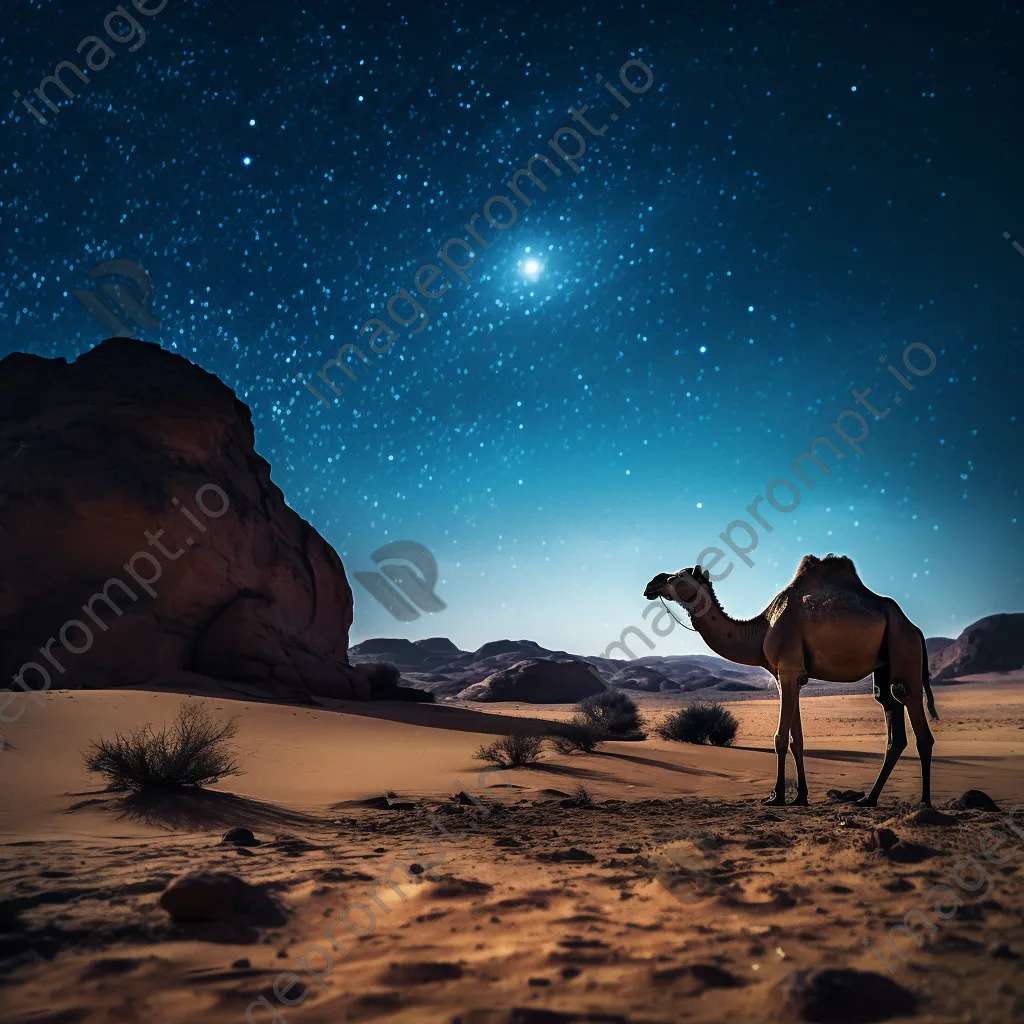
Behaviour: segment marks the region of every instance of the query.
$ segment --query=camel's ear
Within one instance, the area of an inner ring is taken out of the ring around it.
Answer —
[[[703,572],[703,578],[706,583],[710,583],[710,571],[705,569]]]

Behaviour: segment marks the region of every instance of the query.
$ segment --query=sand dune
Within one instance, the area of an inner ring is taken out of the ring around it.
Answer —
[[[918,765],[911,745],[875,811],[824,802],[827,789],[867,789],[877,772],[883,744],[879,708],[868,696],[807,698],[802,704],[812,808],[762,808],[756,801],[771,787],[776,706],[767,700],[730,703],[741,724],[735,747],[722,749],[648,741],[607,743],[591,755],[545,756],[535,768],[481,777],[474,750],[511,726],[538,733],[572,713],[567,706],[460,706],[333,702],[326,708],[294,707],[211,696],[199,698],[220,716],[237,715],[244,773],[205,793],[140,803],[107,795],[81,767],[79,752],[98,736],[173,717],[182,700],[175,692],[54,691],[5,731],[11,746],[0,754],[3,903],[0,950],[9,957],[4,1018],[13,1021],[205,1020],[253,1021],[539,1021],[543,1020],[710,1021],[840,1020],[837,1007],[820,1009],[828,983],[800,972],[824,969],[869,971],[894,987],[878,997],[855,975],[856,998],[916,999],[916,1009],[887,1019],[1007,1021],[1023,1012],[1022,842],[1005,828],[1005,814],[958,810],[947,825],[915,822]],[[1019,673],[940,690],[933,783],[937,807],[968,789],[983,789],[1007,810],[1024,798],[1024,688]],[[281,915],[279,923],[247,919],[175,925],[157,901],[171,879],[197,869],[233,872],[265,894]],[[1002,829],[1011,841],[1004,864],[985,864],[978,851],[986,829]],[[958,894],[964,905],[932,932],[935,884]],[[375,913],[374,930],[358,939],[341,922],[358,902]],[[242,852],[219,839],[230,826],[250,827],[262,842]],[[976,877],[961,863],[970,855],[988,874],[992,890],[956,888]],[[401,892],[373,881],[402,859],[426,870],[391,869]],[[650,693],[642,704],[652,720],[676,704]],[[896,928],[915,907],[921,947]],[[580,783],[597,806],[565,805]],[[273,996],[275,978],[287,996],[308,995],[290,1008]],[[541,1016],[539,1011],[611,1014],[603,1018]],[[398,795],[393,809],[373,800],[389,790]],[[453,801],[461,788],[484,805]],[[344,955],[322,935],[330,928]]]

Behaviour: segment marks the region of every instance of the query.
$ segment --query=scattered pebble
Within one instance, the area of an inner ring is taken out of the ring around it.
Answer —
[[[222,839],[222,843],[231,844],[242,847],[247,847],[259,845],[260,841],[256,838],[250,829],[242,827],[236,827],[225,833]]]

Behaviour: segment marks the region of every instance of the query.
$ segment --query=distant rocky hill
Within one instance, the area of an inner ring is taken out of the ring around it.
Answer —
[[[576,655],[565,651],[545,649],[534,641],[506,639],[488,642],[475,651],[463,651],[445,637],[414,641],[382,638],[364,641],[348,651],[351,664],[386,661],[394,664],[411,683],[440,697],[455,697],[498,673],[506,673],[521,662],[586,663],[594,667],[608,686],[643,693],[687,693],[715,700],[762,694],[776,696],[773,677],[765,669],[735,664],[712,655],[645,656],[631,661]],[[1024,667],[1024,614],[1016,613],[987,617],[966,628],[959,638],[935,637],[926,640],[932,677],[939,683],[973,673],[1008,671]],[[528,687],[531,698],[495,696],[512,690],[502,686],[477,688],[470,693],[487,693],[487,700],[515,699],[531,700],[544,691],[544,703],[573,703],[579,669],[567,666],[564,670],[552,669],[539,676],[537,666],[531,670],[530,678],[543,678],[545,688]],[[828,684],[811,680],[805,692],[809,695],[833,693],[871,693],[869,678],[851,684]],[[499,683],[520,676],[521,671],[497,677]]]
[[[574,703],[607,689],[607,684],[595,667],[582,660],[556,661],[538,658],[518,662],[511,667],[490,674],[485,680],[471,685],[458,694],[459,699],[490,702],[513,701],[533,703]]]
[[[927,653],[930,659],[951,644],[955,642],[954,638],[942,637],[934,637],[925,639]]]
[[[967,627],[957,639],[946,644],[930,655],[930,668],[933,679],[938,683],[964,676],[986,673],[1012,671],[1024,667],[1024,613],[1006,613],[985,617]]]
[[[773,682],[770,674],[760,668],[737,665],[713,656],[693,655],[642,658],[632,661],[580,656],[564,651],[549,650],[530,640],[501,640],[489,642],[473,652],[462,651],[444,638],[418,641],[379,638],[362,642],[348,650],[351,664],[386,661],[394,664],[408,681],[441,697],[455,697],[498,673],[506,673],[522,662],[566,663],[566,669],[549,671],[543,676],[549,689],[542,703],[575,703],[581,662],[588,664],[608,686],[644,692],[693,692],[712,689],[726,692],[759,691]],[[498,698],[491,693],[513,692],[500,686],[470,691],[488,694],[487,699],[532,699],[521,697]],[[526,691],[536,696],[540,691],[533,686]],[[499,684],[507,677],[498,676]]]

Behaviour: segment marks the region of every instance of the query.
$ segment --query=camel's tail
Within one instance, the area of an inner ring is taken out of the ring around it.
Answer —
[[[930,675],[928,661],[928,655],[926,641],[923,632],[918,627],[918,631],[922,646],[922,656],[923,660],[922,669],[922,680],[926,701],[927,709],[931,718],[935,719],[939,718],[935,707],[934,698],[930,683]]]

